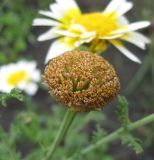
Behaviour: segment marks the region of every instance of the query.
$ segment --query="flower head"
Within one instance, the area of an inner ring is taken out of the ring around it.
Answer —
[[[100,109],[102,107],[111,100],[119,93],[120,85],[119,80],[113,67],[103,58],[95,54],[90,53],[85,51],[69,51],[57,57],[50,61],[45,69],[44,76],[44,81],[48,84],[50,91],[51,95],[61,102],[68,106],[72,109],[76,111],[88,111]]]
[[[0,92],[9,92],[12,90],[10,89],[16,88],[20,89],[24,91],[28,94],[30,95],[34,95],[36,92],[38,88],[38,86],[36,83],[40,81],[40,72],[37,68],[36,70],[36,65],[37,65],[35,61],[30,62],[23,60],[16,63],[13,63],[1,66],[0,69]]]
[[[133,23],[129,23],[127,19],[124,14],[130,10],[133,6],[132,2],[128,2],[127,0],[112,0],[109,4],[104,11],[100,12],[86,13],[82,13],[74,0],[56,0],[56,2],[50,5],[50,11],[39,11],[39,13],[49,18],[38,18],[34,19],[33,24],[35,26],[49,26],[53,27],[45,33],[39,36],[37,40],[42,41],[51,39],[56,38],[55,42],[50,46],[46,59],[46,62],[51,59],[61,54],[65,51],[68,51],[85,44],[88,45],[91,51],[98,52],[104,51],[107,48],[108,44],[112,44],[118,49],[127,57],[132,60],[139,63],[141,61],[123,45],[122,41],[126,41],[131,43],[143,49],[145,49],[146,44],[149,43],[149,39],[140,33],[136,32],[136,30],[149,26],[150,22],[146,21],[142,21]]]

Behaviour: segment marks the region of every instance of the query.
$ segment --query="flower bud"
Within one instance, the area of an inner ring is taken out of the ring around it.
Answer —
[[[69,51],[49,61],[49,62],[45,69],[44,74],[44,79],[49,87],[51,95],[59,101],[69,107],[75,111],[82,111],[82,112],[86,111],[97,110],[103,107],[107,103],[111,101],[119,92],[120,86],[119,80],[113,67],[103,58],[95,54],[85,51]]]

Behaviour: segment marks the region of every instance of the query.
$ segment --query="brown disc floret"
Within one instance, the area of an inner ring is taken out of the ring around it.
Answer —
[[[95,54],[85,51],[69,51],[49,61],[49,62],[45,69],[44,76],[45,81],[48,85],[52,96],[72,109],[76,111],[86,111],[97,110],[103,107],[107,103],[113,99],[119,92],[120,86],[119,80],[113,67],[103,58]]]

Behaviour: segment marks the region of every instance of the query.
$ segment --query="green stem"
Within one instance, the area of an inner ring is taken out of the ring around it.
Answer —
[[[81,154],[84,155],[98,148],[104,144],[107,143],[111,142],[119,138],[120,138],[121,134],[120,134],[123,130],[122,126],[121,128],[120,128],[112,133],[105,137],[104,137],[97,142],[89,146],[81,151]],[[129,124],[128,129],[129,131],[130,129],[130,131],[140,127],[149,123],[153,121],[154,121],[154,114],[150,114],[152,115],[147,116],[144,118],[135,122]],[[69,158],[69,160],[73,159],[71,158],[73,157]]]
[[[57,146],[60,144],[68,130],[70,126],[73,121],[74,118],[76,114],[76,112],[72,111],[68,109],[68,110],[65,115],[60,127],[58,132],[51,146],[50,146],[48,151],[46,155],[42,160],[49,160],[49,159],[51,160],[52,156],[53,156],[54,152],[55,151]]]

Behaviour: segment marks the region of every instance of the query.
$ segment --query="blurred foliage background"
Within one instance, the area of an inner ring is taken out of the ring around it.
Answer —
[[[13,99],[8,102],[7,108],[0,107],[0,160],[39,160],[46,151],[47,148],[55,136],[58,127],[62,119],[65,108],[61,106],[51,99],[46,89],[40,85],[40,88],[37,94],[33,97],[25,97],[25,103],[14,100]],[[144,20],[148,20],[152,23],[150,27],[141,31],[152,40],[146,51],[143,51],[129,44],[126,44],[136,55],[142,59],[143,63],[139,65],[132,62],[127,59],[111,46],[103,55],[109,62],[115,66],[121,81],[121,94],[126,96],[129,101],[129,111],[131,120],[136,120],[144,116],[154,112],[154,37],[154,23],[153,0],[133,0],[134,4],[134,7],[127,15],[131,21]],[[51,41],[40,43],[36,41],[36,36],[43,32],[44,28],[35,28],[31,26],[33,18],[37,17],[38,9],[47,9],[52,0],[1,0],[0,11],[0,65],[6,64],[10,62],[14,62],[22,58],[30,59],[34,59],[38,62],[38,66],[43,72],[44,66],[44,59],[48,48],[51,43]],[[114,130],[119,127],[115,112],[116,100],[113,102],[101,112],[94,112],[87,114],[79,114],[72,126],[72,132],[69,132],[65,142],[63,142],[55,155],[54,159],[64,160],[73,153],[86,146],[91,142],[95,141],[106,133]],[[142,154],[136,155],[134,151],[130,149],[125,145],[121,145],[120,141],[116,141],[109,145],[104,145],[94,152],[89,154],[85,159],[92,160],[138,160],[153,160],[154,158],[153,148],[154,144],[154,125],[152,124],[136,130],[135,134],[142,139],[142,144],[144,152]],[[83,12],[103,10],[108,3],[108,0],[76,0]],[[79,157],[75,157],[73,159],[82,160],[79,154]]]

